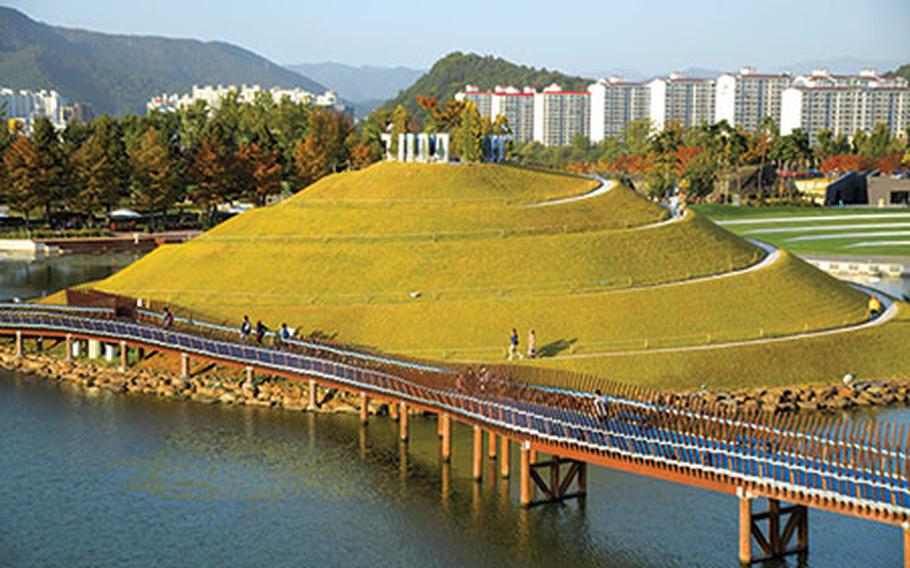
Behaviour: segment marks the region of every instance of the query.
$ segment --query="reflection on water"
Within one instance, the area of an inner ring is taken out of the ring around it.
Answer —
[[[13,298],[27,299],[46,296],[69,286],[105,278],[139,258],[141,254],[120,253],[103,255],[77,254],[57,256],[30,258],[19,256],[0,256],[0,301],[7,301]]]
[[[850,276],[847,280],[879,290],[899,299],[910,299],[910,277],[898,278],[883,278],[859,276]]]

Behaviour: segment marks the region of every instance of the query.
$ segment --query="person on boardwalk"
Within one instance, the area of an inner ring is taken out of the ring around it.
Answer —
[[[243,320],[240,327],[240,331],[241,339],[245,340],[249,340],[250,335],[252,331],[252,325],[247,315],[244,315]]]
[[[166,305],[163,309],[163,313],[162,324],[165,329],[169,329],[173,326],[174,320],[173,314],[172,314]]]
[[[267,331],[266,327],[261,320],[258,320],[255,329],[255,339],[257,343],[262,344],[265,335]]]
[[[278,336],[281,343],[285,343],[292,338],[292,334],[286,323],[282,323]]]
[[[608,417],[610,406],[610,402],[608,397],[602,393],[601,389],[595,389],[595,397],[593,403],[595,415],[601,423],[605,423]]]
[[[536,350],[536,334],[534,328],[529,331],[528,341],[527,354],[528,358],[536,358],[537,355]]]
[[[868,304],[869,315],[869,319],[873,319],[878,317],[881,313],[882,309],[882,304],[877,295],[874,294],[870,296]]]
[[[510,335],[509,341],[508,360],[511,361],[522,358],[518,350],[519,346],[519,337],[517,329],[513,328]]]

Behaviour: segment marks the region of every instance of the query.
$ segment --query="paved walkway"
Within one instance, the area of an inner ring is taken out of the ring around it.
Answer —
[[[599,186],[588,192],[581,194],[562,198],[558,198],[530,204],[526,207],[540,207],[565,204],[593,198],[603,195],[607,193],[614,188],[618,183],[614,180],[608,180],[595,175],[590,178],[599,182]]]
[[[716,224],[725,226],[755,224],[774,223],[794,223],[820,221],[840,221],[856,219],[876,219],[899,218],[910,218],[910,212],[906,213],[855,214],[848,213],[837,215],[800,216],[794,217],[756,217],[745,219],[734,219],[730,220],[714,221]]]

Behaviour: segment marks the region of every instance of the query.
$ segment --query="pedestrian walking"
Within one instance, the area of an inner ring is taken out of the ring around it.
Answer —
[[[537,355],[536,350],[536,334],[534,329],[529,330],[527,354],[529,358],[536,358]]]
[[[174,318],[172,314],[166,305],[163,309],[164,315],[162,320],[162,324],[165,329],[169,329],[173,326]]]
[[[240,331],[241,339],[245,340],[249,340],[250,335],[252,332],[252,325],[247,315],[244,315],[243,320],[240,327]]]
[[[257,323],[255,329],[255,339],[257,343],[262,344],[265,335],[267,331],[266,327],[261,320],[257,320]]]
[[[518,350],[519,346],[519,337],[517,329],[513,328],[510,335],[509,341],[508,360],[511,361],[522,358]]]
[[[595,414],[598,419],[601,423],[605,423],[609,414],[610,404],[609,398],[598,389],[595,389],[595,397],[593,402]]]
[[[882,305],[879,299],[875,293],[869,299],[868,305],[869,315],[869,319],[873,319],[877,317],[881,314],[882,309]]]

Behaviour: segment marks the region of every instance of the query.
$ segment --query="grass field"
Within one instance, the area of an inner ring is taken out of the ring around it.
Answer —
[[[705,205],[694,207],[701,213],[735,233],[745,237],[755,239],[805,255],[910,256],[910,208],[833,208],[811,207],[741,207],[718,205]]]
[[[590,180],[493,165],[462,166],[379,164],[366,170],[328,177],[281,204],[240,215],[192,242],[160,248],[132,266],[99,284],[101,290],[173,302],[227,321],[238,321],[245,313],[274,327],[284,321],[306,333],[320,332],[341,340],[414,356],[453,361],[503,361],[509,330],[517,326],[524,342],[529,328],[537,330],[540,363],[660,386],[689,387],[716,376],[717,383],[776,382],[797,374],[806,380],[828,380],[841,357],[853,361],[850,344],[838,345],[838,356],[806,349],[801,340],[779,345],[756,362],[748,349],[723,349],[660,355],[646,350],[711,345],[727,341],[754,340],[855,325],[865,320],[865,296],[786,253],[774,257],[695,214],[672,222],[660,208],[620,186],[595,197],[547,207],[528,207],[532,203],[588,193],[596,186]],[[883,325],[882,337],[910,338],[907,323]],[[874,371],[899,369],[884,360]]]

